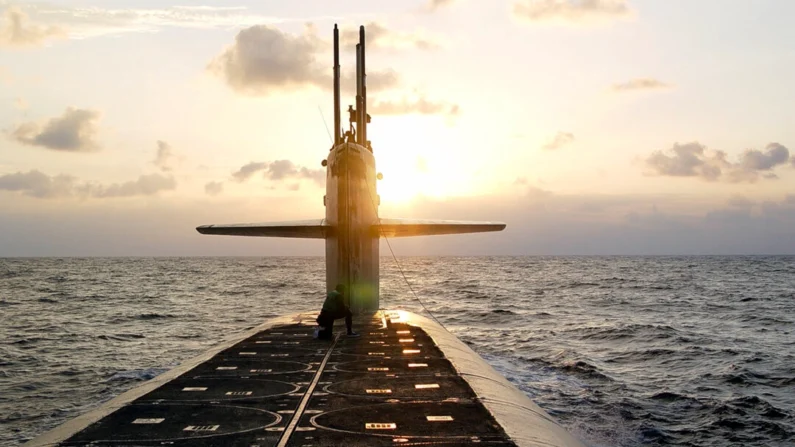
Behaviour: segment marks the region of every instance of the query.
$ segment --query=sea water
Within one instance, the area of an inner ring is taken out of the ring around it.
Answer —
[[[392,258],[382,258],[381,305],[424,313],[428,311],[575,435],[591,446],[782,446],[795,444],[795,257],[398,257],[410,289]],[[324,298],[324,258],[259,258],[48,258],[0,259],[0,445],[17,445],[86,411],[269,318],[293,312],[319,310]]]

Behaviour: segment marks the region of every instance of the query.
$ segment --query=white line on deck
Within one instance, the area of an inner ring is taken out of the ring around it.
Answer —
[[[278,442],[277,447],[285,447],[287,444],[292,434],[295,430],[314,391],[333,350],[336,345],[339,335],[338,334],[329,348],[326,353],[323,360],[318,368],[297,409]]]

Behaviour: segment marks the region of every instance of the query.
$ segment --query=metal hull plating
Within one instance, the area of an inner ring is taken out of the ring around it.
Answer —
[[[414,442],[426,445],[476,445],[554,447],[584,447],[574,438],[460,340],[433,321],[405,311],[385,311],[374,316],[361,316],[355,324],[368,330],[359,338],[324,342],[310,338],[315,314],[297,314],[274,319],[250,330],[68,422],[30,441],[26,446],[117,445],[231,445],[290,446],[315,445],[388,446]],[[383,430],[384,426],[396,421],[398,426]],[[277,367],[301,363],[301,367]],[[368,428],[370,422],[382,427]],[[228,392],[239,388],[248,392]],[[208,429],[204,433],[188,429]],[[388,394],[370,392],[388,390]]]
[[[326,221],[333,229],[326,239],[326,279],[327,291],[333,290],[337,284],[344,284],[350,292],[350,305],[354,313],[376,311],[379,306],[379,238],[371,229],[378,224],[378,196],[376,192],[375,159],[371,151],[355,143],[344,143],[335,147],[329,154],[327,160],[327,194],[325,198],[326,214]]]

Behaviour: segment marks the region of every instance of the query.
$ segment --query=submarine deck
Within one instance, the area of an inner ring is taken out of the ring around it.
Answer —
[[[542,411],[504,400],[499,391],[493,401],[501,403],[505,412],[484,406],[483,397],[471,387],[439,346],[421,326],[401,322],[399,313],[376,314],[371,318],[354,319],[354,328],[361,337],[347,337],[337,321],[334,340],[313,339],[314,314],[300,314],[264,329],[250,332],[247,337],[167,374],[125,394],[95,411],[33,440],[31,445],[94,446],[130,445],[261,446],[324,446],[471,445],[516,446],[519,439],[519,445],[560,445],[550,441],[547,424],[555,424]],[[540,433],[511,437],[494,416],[508,413],[508,425],[522,425],[521,430],[537,428]],[[568,433],[554,433],[553,439],[566,439]],[[527,411],[541,422],[528,420]]]

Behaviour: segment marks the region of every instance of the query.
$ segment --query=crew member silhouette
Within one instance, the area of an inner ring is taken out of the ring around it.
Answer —
[[[325,300],[320,313],[316,320],[320,327],[317,336],[321,339],[333,339],[333,328],[334,320],[344,318],[346,325],[348,337],[358,337],[359,335],[352,330],[352,314],[348,305],[346,305],[346,292],[344,284],[338,284],[333,291],[329,292]]]

